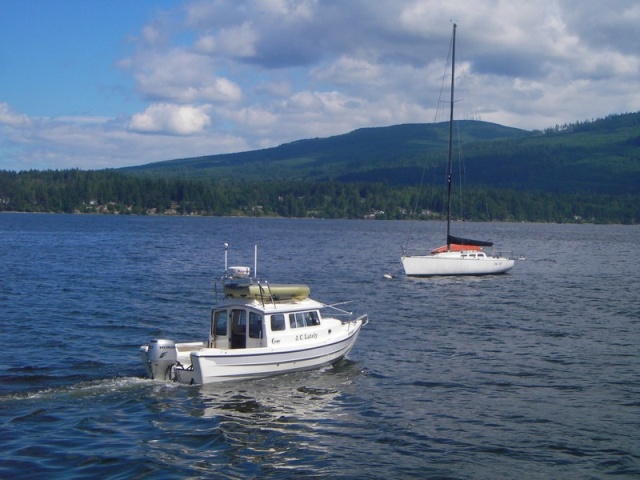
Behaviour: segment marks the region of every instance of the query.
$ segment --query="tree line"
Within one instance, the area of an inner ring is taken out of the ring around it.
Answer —
[[[100,213],[108,214],[233,216],[231,215],[365,219],[443,219],[446,199],[442,188],[407,186],[392,186],[384,183],[283,181],[255,182],[148,177],[128,175],[112,170],[88,171],[72,169],[22,172],[0,171],[0,211],[11,212]],[[465,189],[464,197],[454,199],[452,215],[456,220],[535,222],[573,222],[638,224],[640,219],[640,195],[563,194],[470,187]]]
[[[636,128],[640,120],[640,112],[633,112],[621,114],[611,114],[603,118],[572,122],[561,125],[557,124],[553,127],[547,127],[544,131],[534,130],[533,133],[538,134],[543,133],[547,135],[553,135],[562,132],[574,132],[613,131],[627,127]]]

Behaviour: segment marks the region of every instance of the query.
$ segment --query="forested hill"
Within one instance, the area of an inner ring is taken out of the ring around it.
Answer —
[[[434,124],[362,129],[343,135],[322,139],[304,140],[260,151],[161,162],[128,169],[0,172],[0,212],[47,212],[158,215],[270,216],[328,218],[423,219],[442,219],[445,211],[444,167],[448,128],[447,124]],[[601,120],[560,126],[541,131],[529,132],[477,121],[464,121],[457,124],[464,147],[460,161],[456,160],[456,187],[462,183],[465,188],[455,189],[452,215],[457,220],[532,222],[578,222],[640,224],[640,113],[611,116]]]
[[[443,152],[448,144],[449,123],[430,124],[405,124],[386,127],[362,128],[346,134],[323,138],[303,139],[271,148],[244,152],[171,160],[120,169],[125,172],[150,174],[162,177],[180,177],[241,178],[246,181],[282,179],[308,181],[327,181],[332,180],[352,182],[371,180],[370,172],[383,169],[400,171],[407,166],[423,165],[426,155]],[[464,127],[459,129],[461,139],[466,145],[484,141],[531,135],[527,131],[479,121],[463,121]],[[399,178],[393,182],[406,183],[406,179]]]
[[[464,182],[470,186],[537,192],[565,193],[636,194],[640,183],[640,112],[608,116],[604,119],[574,123],[531,132],[480,121],[457,121],[455,129],[463,150],[461,168],[464,172]],[[232,178],[253,181],[293,180],[313,182],[324,181],[382,183],[393,185],[416,185],[423,178],[430,178],[440,174],[445,161],[448,132],[448,123],[410,124],[376,128],[366,128],[333,137],[302,140],[263,150],[173,160],[120,169],[124,172],[164,177],[227,179]]]

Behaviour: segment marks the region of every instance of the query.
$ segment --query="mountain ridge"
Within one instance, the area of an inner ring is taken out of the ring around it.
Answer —
[[[460,169],[469,185],[493,188],[562,193],[577,193],[582,192],[612,194],[636,193],[640,184],[640,112],[612,115],[602,119],[559,126],[541,131],[529,131],[476,120],[456,120],[455,129],[463,147],[464,161]],[[314,182],[332,181],[347,182],[380,182],[393,185],[416,185],[422,178],[440,174],[445,163],[449,122],[431,124],[413,123],[379,127],[366,127],[331,137],[303,139],[264,149],[170,160],[119,169],[128,174],[186,178],[206,178],[224,181],[279,181],[284,180]]]

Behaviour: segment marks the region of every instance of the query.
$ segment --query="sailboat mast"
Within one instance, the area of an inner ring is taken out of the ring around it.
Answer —
[[[455,62],[455,42],[457,25],[453,23],[452,50],[451,81],[450,100],[449,138],[448,148],[447,171],[447,245],[450,245],[450,234],[451,200],[452,178],[452,152],[453,130],[454,95]]]

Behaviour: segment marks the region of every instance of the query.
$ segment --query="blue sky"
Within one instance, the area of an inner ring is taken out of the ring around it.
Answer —
[[[571,0],[457,0],[253,0],[0,0],[0,169],[13,170],[78,168],[83,169],[117,168],[177,158],[258,149],[300,139],[343,134],[357,128],[439,120],[436,114],[453,20],[458,22],[457,117],[479,119],[530,130],[640,110],[640,3],[635,0],[587,0],[577,3]]]
[[[0,24],[3,40],[0,44],[0,56],[2,72],[0,79],[0,96],[17,110],[31,116],[60,116],[89,114],[102,115],[116,115],[130,110],[129,102],[135,97],[127,99],[125,94],[135,86],[133,80],[117,68],[116,63],[131,48],[127,39],[137,35],[141,26],[152,16],[151,5],[163,3],[150,1],[62,0],[30,0],[16,1],[2,0],[0,4]],[[176,2],[165,2],[164,5],[172,6]]]

